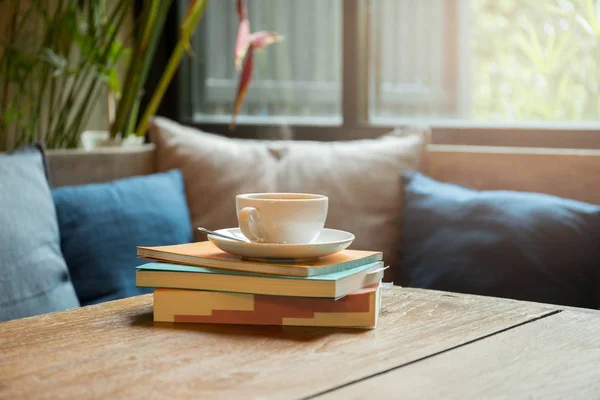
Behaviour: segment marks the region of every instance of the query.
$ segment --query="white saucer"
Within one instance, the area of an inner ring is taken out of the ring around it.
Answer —
[[[264,243],[240,242],[212,235],[207,235],[209,241],[210,241],[223,251],[249,259],[288,262],[293,262],[302,260],[313,259],[336,253],[346,248],[351,244],[355,237],[352,233],[339,230],[324,228],[317,239],[313,243],[301,244],[286,244]],[[218,230],[216,232],[246,240],[238,227]]]

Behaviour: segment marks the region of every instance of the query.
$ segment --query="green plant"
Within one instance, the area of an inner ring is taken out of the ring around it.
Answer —
[[[470,0],[473,14],[472,40],[473,50],[473,116],[477,119],[491,120],[542,121],[597,121],[600,117],[600,27],[600,0],[502,0]]]
[[[155,113],[180,63],[186,49],[190,48],[190,40],[197,25],[206,7],[207,0],[192,0],[189,4],[180,26],[180,37],[172,53],[156,89],[151,98],[147,108],[142,116],[138,126],[135,131],[137,136],[144,136],[147,130],[148,119]],[[136,114],[130,114],[130,118],[136,118]],[[113,134],[120,131],[116,129],[110,133]],[[133,132],[132,129],[127,132]]]
[[[172,0],[144,0],[143,8],[137,24],[136,23],[135,42],[132,51],[133,56],[129,65],[123,87],[123,95],[117,99],[117,111],[115,120],[110,127],[110,135],[114,138],[123,132],[127,135],[133,130],[137,119],[142,89],[145,85],[160,35],[163,29]]]
[[[138,120],[141,97],[172,0],[143,0],[141,15],[133,23],[133,43],[130,48],[121,42],[119,34],[129,37],[129,32],[124,32],[127,15],[132,13],[132,2],[128,0],[115,1],[103,0],[53,1],[33,0],[23,7],[18,0],[0,0],[0,6],[5,5],[7,20],[4,39],[0,45],[0,151],[7,150],[35,140],[44,141],[49,148],[76,147],[80,133],[97,101],[105,95],[114,100],[117,112],[114,121],[108,121],[110,136],[114,138],[135,133],[140,137],[146,133],[148,120],[156,111],[187,49],[194,31],[205,10],[207,0],[191,0],[180,26],[180,35],[157,87],[152,95],[147,108]],[[274,32],[251,32],[244,0],[236,0],[240,24],[235,48],[235,64],[240,67],[244,61],[233,114],[233,121],[240,108],[250,81],[253,65],[253,52],[282,38]],[[119,74],[120,69],[126,69],[125,79],[121,85]]]
[[[131,1],[85,0],[76,1],[62,0],[51,2],[44,0],[34,0],[24,6],[17,0],[0,0],[8,10],[8,22],[1,49],[0,68],[1,91],[0,96],[0,150],[7,150],[35,140],[43,140],[49,148],[75,147],[82,129],[97,101],[108,95],[115,100],[117,112],[114,121],[108,124],[111,136],[115,138],[123,132],[127,134],[135,132],[141,97],[172,0],[144,0],[141,13],[133,25],[133,45],[128,49],[119,39],[119,33],[128,38],[130,32],[123,32],[127,15],[133,11]],[[182,33],[161,83],[150,104],[150,109],[155,110],[176,68],[206,5],[206,0],[193,0],[190,5],[181,25]],[[118,72],[120,68],[127,70],[122,88]],[[147,118],[141,120],[145,126]]]
[[[0,151],[14,148],[26,143],[39,140],[44,141],[48,147],[74,147],[81,129],[88,119],[97,99],[108,86],[114,93],[120,91],[117,69],[117,62],[126,55],[125,47],[117,35],[129,11],[128,2],[108,2],[101,0],[77,1],[63,1],[31,0],[27,2],[15,0],[0,0],[0,18],[3,31],[0,35]]]

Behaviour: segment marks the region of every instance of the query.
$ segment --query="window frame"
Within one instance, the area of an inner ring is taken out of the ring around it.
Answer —
[[[292,134],[291,139],[327,141],[374,138],[398,128],[409,125],[428,126],[432,132],[432,143],[439,144],[489,146],[600,149],[600,122],[575,124],[565,123],[533,124],[521,123],[499,124],[464,121],[400,120],[392,125],[373,124],[369,121],[370,89],[369,57],[372,52],[369,35],[370,5],[373,0],[342,0],[342,79],[341,124],[313,124],[308,123],[286,125],[286,131]],[[230,131],[228,123],[206,122],[193,120],[193,96],[201,95],[203,88],[192,91],[189,84],[192,73],[203,75],[203,69],[196,62],[193,73],[190,58],[182,63],[176,82],[176,93],[177,115],[171,115],[181,122],[199,129],[231,137],[254,139],[260,138],[279,139],[272,134],[281,123],[275,119],[272,124],[265,120],[252,123],[240,119],[235,130]],[[206,24],[200,22],[194,48],[199,49],[195,57],[202,56],[202,43],[199,38],[206,37]],[[444,0],[448,9],[454,9],[459,6],[459,0]],[[185,10],[185,0],[177,2],[179,19]]]

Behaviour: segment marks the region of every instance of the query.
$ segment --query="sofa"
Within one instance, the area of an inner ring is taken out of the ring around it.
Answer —
[[[555,149],[453,146],[431,144],[430,130],[423,127],[409,127],[372,140],[325,143],[227,139],[159,118],[151,124],[151,143],[136,148],[104,148],[90,152],[82,150],[50,150],[46,154],[53,190],[85,187],[175,171],[181,173],[189,214],[168,215],[164,218],[190,219],[187,231],[201,225],[211,229],[235,226],[234,193],[264,191],[302,191],[328,194],[333,200],[326,226],[350,230],[358,236],[352,248],[384,251],[384,260],[391,266],[384,279],[395,284],[595,308],[599,306],[600,213],[600,151]],[[60,206],[57,202],[63,254],[69,263],[69,257],[89,261],[97,269],[108,269],[121,262],[130,270],[131,256],[118,262],[109,257],[96,267],[96,259],[111,251],[108,246],[82,256],[80,250],[96,246],[93,241],[74,240],[70,248],[64,242]],[[92,287],[94,301],[84,303],[78,289],[80,304],[91,304],[138,293],[130,290],[134,283],[130,278],[120,280],[120,291],[106,294]],[[137,230],[121,231],[117,240],[101,230],[89,230],[112,246],[116,243],[129,251],[136,246]],[[69,265],[72,278],[81,282],[106,279],[91,269],[80,275]],[[90,204],[99,199],[105,203],[113,200],[93,193],[86,194]],[[117,204],[111,212],[126,215],[136,207],[123,207]],[[91,205],[69,204],[78,213],[88,212]],[[154,214],[158,228],[170,225],[160,214]],[[187,241],[186,235],[170,236],[167,240]],[[205,240],[201,234],[193,232],[188,240]],[[483,222],[475,217],[488,216]]]

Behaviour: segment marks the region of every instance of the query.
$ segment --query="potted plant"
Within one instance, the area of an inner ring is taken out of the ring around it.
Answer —
[[[231,129],[235,128],[235,119],[241,108],[245,95],[250,83],[253,69],[253,51],[264,48],[273,43],[281,40],[282,36],[275,32],[267,31],[251,32],[247,9],[245,0],[236,0],[236,10],[238,17],[238,24],[234,54],[234,62],[237,70],[241,70],[240,79],[232,113]],[[162,31],[163,20],[150,29],[152,33],[139,39],[137,49],[140,59],[144,59],[144,66],[131,64],[125,91],[127,98],[120,104],[115,122],[111,127],[110,135],[113,139],[119,137],[119,133],[125,129],[132,133],[139,107],[139,94],[147,76],[157,38],[156,33]],[[143,138],[146,133],[149,118],[154,115],[178,67],[185,52],[189,48],[191,38],[195,28],[204,11],[207,0],[193,0],[189,4],[180,26],[180,36],[154,93],[135,130],[135,138]],[[158,12],[166,15],[172,0],[159,2]],[[139,83],[134,79],[141,76]],[[141,83],[141,87],[135,84]]]
[[[0,0],[0,22],[5,31],[0,34],[0,151],[7,151],[33,141],[43,141],[48,148],[72,148],[81,143],[88,149],[107,146],[122,146],[142,144],[147,128],[147,119],[155,113],[189,45],[190,39],[204,11],[207,0],[191,0],[180,26],[180,36],[146,110],[139,112],[141,96],[172,0],[144,0],[141,13],[132,24],[132,2],[126,0],[114,1],[100,0],[58,1],[34,0],[24,3],[17,0]],[[232,124],[241,106],[251,78],[254,50],[265,47],[282,37],[272,32],[251,32],[245,2],[237,0],[239,23],[234,58],[237,67],[242,70],[234,108]],[[106,130],[82,132],[90,116],[100,102],[105,104]]]
[[[42,141],[50,148],[75,147],[80,132],[106,88],[115,91],[119,90],[118,68],[117,61],[127,55],[126,49],[119,37],[120,29],[128,16],[129,6],[126,1],[116,2],[108,10],[103,1],[57,1],[33,0],[26,2],[15,0],[0,0],[0,151],[7,151],[33,141]]]

